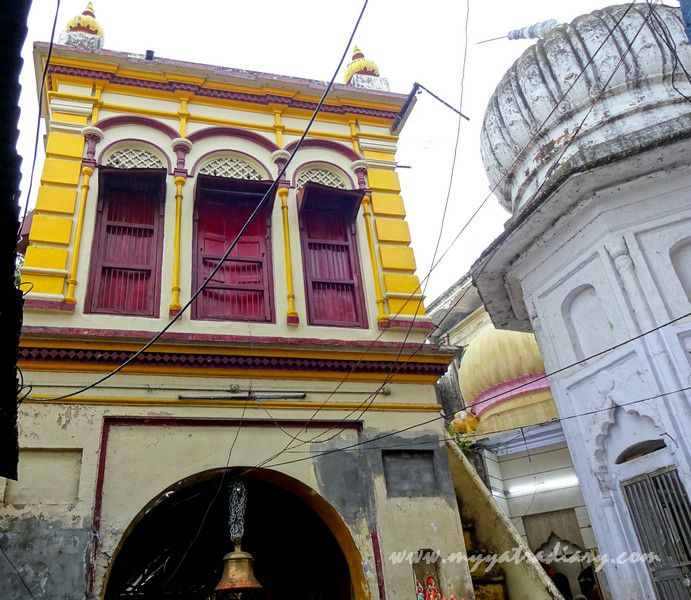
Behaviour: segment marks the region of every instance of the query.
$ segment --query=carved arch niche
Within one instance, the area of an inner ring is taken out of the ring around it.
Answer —
[[[594,287],[589,284],[584,284],[571,291],[564,300],[561,307],[562,317],[564,321],[578,359],[582,359],[614,345],[614,326],[610,321],[605,310],[605,306]]]
[[[597,437],[596,444],[596,457],[599,463],[609,469],[616,464],[621,464],[662,449],[666,447],[662,431],[650,416],[643,414],[631,409],[627,410],[618,406],[610,414],[610,418],[602,425],[601,432]]]

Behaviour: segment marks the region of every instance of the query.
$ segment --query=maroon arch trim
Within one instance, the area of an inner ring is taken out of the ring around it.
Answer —
[[[118,115],[120,116],[109,117],[98,122],[95,126],[104,131],[114,127],[126,125],[139,125],[155,129],[168,136],[171,140],[180,137],[179,132],[174,129],[170,126],[162,122],[147,117],[131,115]]]
[[[331,150],[340,154],[352,161],[361,160],[362,158],[359,154],[350,148],[342,144],[328,140],[318,139],[305,139],[300,148],[314,148]],[[298,144],[298,140],[295,140],[287,145],[284,149],[289,152],[292,152]]]
[[[219,126],[211,127],[196,131],[186,136],[192,143],[206,138],[215,136],[234,137],[241,138],[256,144],[268,151],[273,152],[280,149],[277,145],[267,138],[254,132],[233,127]]]

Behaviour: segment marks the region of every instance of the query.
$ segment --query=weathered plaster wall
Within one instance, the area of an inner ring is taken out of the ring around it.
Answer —
[[[22,474],[24,481],[38,481],[44,472],[74,470],[67,486],[55,479],[20,506],[6,502],[27,492],[4,482],[0,489],[0,530],[7,537],[3,546],[17,552],[15,559],[31,586],[45,586],[46,597],[78,598],[85,588],[91,557],[88,553],[95,498],[103,498],[96,560],[94,597],[98,597],[107,568],[126,528],[147,503],[176,481],[206,470],[225,466],[229,446],[243,411],[242,402],[176,401],[177,393],[218,393],[235,383],[248,388],[250,381],[185,377],[123,375],[116,381],[98,390],[98,396],[77,400],[78,404],[25,403],[20,412],[21,445],[24,456],[48,449],[48,462],[30,461],[42,471]],[[450,489],[445,458],[437,453],[435,464],[442,487],[441,498],[387,499],[381,468],[381,447],[388,446],[419,448],[421,443],[437,439],[438,433],[431,424],[404,436],[397,436],[355,449],[274,468],[310,486],[338,510],[358,548],[372,599],[378,598],[378,583],[372,532],[379,532],[388,598],[405,597],[412,592],[410,564],[390,565],[387,556],[396,549],[432,547],[448,552],[463,551],[459,517]],[[406,408],[424,402],[436,408],[433,386],[391,383],[391,395],[378,398],[366,415],[363,435],[349,428],[328,444],[302,446],[281,456],[282,461],[306,457],[305,450],[315,453],[400,429],[429,418],[430,413]],[[347,381],[305,434],[295,422],[304,422],[314,414],[313,402],[324,402],[333,388],[333,381],[254,381],[254,390],[308,390],[304,408],[281,408],[277,401],[264,406],[288,433],[304,438],[316,436],[330,427],[323,422],[345,418],[353,408],[344,408],[344,402],[359,401],[378,385]],[[245,411],[242,427],[231,458],[230,466],[252,466],[285,447],[290,438],[276,427],[263,408],[253,403]],[[25,372],[25,377],[35,385],[35,393],[55,392],[85,380],[81,374]],[[135,417],[136,422],[116,422],[109,427],[101,494],[97,486],[103,419]],[[462,566],[443,568],[444,578],[455,594],[464,589]],[[54,546],[67,540],[71,556],[52,555]],[[67,492],[75,495],[70,501],[52,505],[56,498],[65,500]],[[81,461],[60,459],[63,454],[73,457],[76,451]],[[45,556],[39,542],[46,535]],[[193,426],[201,418],[205,426]]]

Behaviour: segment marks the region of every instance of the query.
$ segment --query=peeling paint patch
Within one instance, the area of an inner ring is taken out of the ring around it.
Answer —
[[[51,522],[35,517],[4,519],[0,524],[0,544],[19,571],[37,600],[75,600],[85,597],[86,565],[89,542],[91,532],[90,528],[69,528],[60,523]],[[27,592],[17,574],[6,559],[0,555],[0,587],[3,600],[26,600]]]

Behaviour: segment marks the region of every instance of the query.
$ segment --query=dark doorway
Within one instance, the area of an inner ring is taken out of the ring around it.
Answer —
[[[222,575],[222,557],[232,549],[228,531],[228,486],[233,477],[232,471],[227,474],[221,491],[214,502],[221,480],[221,474],[176,489],[147,512],[133,527],[116,556],[107,584],[105,600],[180,598],[188,600],[208,600],[214,597],[211,592]],[[273,483],[249,477],[243,478],[249,492],[242,548],[254,556],[254,572],[263,587],[265,600],[351,600],[351,589],[349,569],[339,544],[321,518],[297,496]],[[208,514],[200,530],[200,524],[207,508]]]

